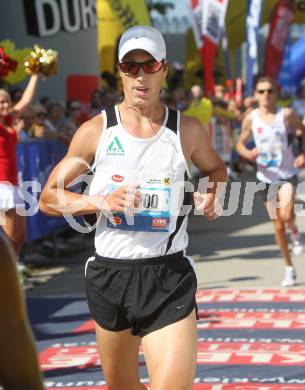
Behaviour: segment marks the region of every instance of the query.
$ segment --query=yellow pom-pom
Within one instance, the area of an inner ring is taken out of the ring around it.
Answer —
[[[25,62],[25,69],[28,74],[40,74],[47,77],[56,73],[57,69],[57,52],[53,50],[49,49],[47,50],[35,44],[34,48],[29,55]]]

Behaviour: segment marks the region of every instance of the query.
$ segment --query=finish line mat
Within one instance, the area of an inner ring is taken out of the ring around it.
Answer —
[[[244,289],[198,290],[197,300],[199,311],[197,368],[193,390],[305,390],[305,289],[273,289]],[[51,297],[49,298],[31,298],[27,300],[30,319],[35,333],[41,367],[44,374],[46,389],[79,390],[107,390],[100,366],[94,332],[94,324],[90,317],[85,298]],[[141,379],[144,384],[150,384],[142,351],[139,351],[139,370]]]

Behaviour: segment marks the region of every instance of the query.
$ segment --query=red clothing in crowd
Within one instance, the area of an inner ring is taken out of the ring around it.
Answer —
[[[11,117],[6,117],[6,125],[0,124],[0,181],[6,181],[16,186],[18,182],[17,176],[18,178],[17,161],[16,154],[17,136],[16,132],[12,127],[12,121]]]

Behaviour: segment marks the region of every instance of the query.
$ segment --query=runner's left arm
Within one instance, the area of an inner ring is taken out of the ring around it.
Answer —
[[[202,213],[210,219],[215,219],[218,215],[218,201],[216,198],[216,193],[218,194],[220,189],[223,188],[227,180],[227,169],[224,163],[213,148],[206,130],[203,128],[198,120],[194,118],[182,116],[181,119],[181,141],[184,154],[189,166],[193,163],[201,172],[203,176],[208,177],[209,184],[208,188],[204,189],[204,193],[195,192],[194,195],[195,204],[197,209],[202,210]]]

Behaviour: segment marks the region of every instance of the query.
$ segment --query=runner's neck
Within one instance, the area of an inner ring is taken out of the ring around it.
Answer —
[[[270,106],[261,106],[258,108],[260,116],[262,117],[266,117],[271,115],[275,115],[277,111],[277,107],[274,105]]]

